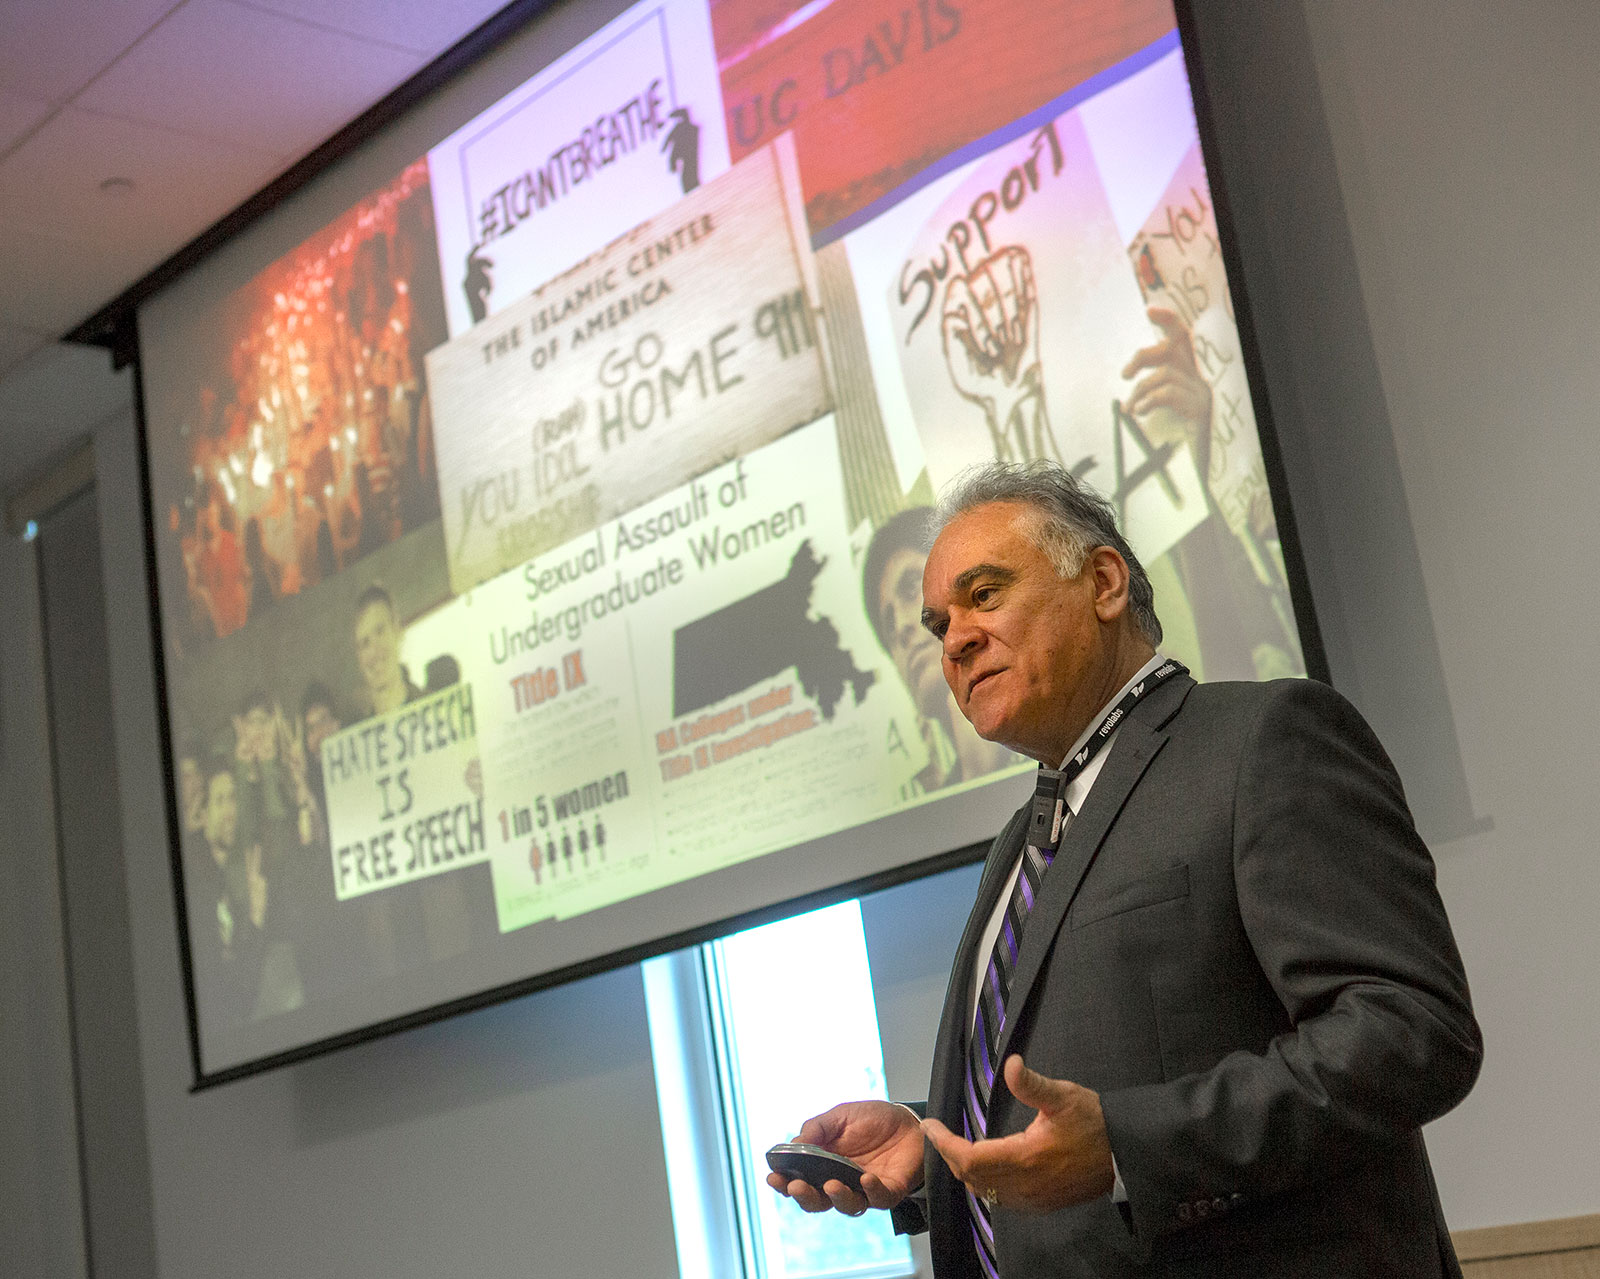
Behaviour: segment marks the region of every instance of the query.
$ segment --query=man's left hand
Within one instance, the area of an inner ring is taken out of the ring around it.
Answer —
[[[1038,1112],[1024,1131],[1000,1138],[970,1142],[958,1136],[937,1120],[925,1120],[922,1129],[956,1177],[991,1205],[1022,1213],[1046,1213],[1111,1192],[1115,1176],[1110,1147],[1098,1093],[1073,1083],[1046,1077],[1028,1068],[1018,1054],[1010,1056],[1004,1066],[1005,1082],[1016,1099]]]

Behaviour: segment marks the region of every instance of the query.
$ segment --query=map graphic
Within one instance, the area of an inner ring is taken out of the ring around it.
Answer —
[[[682,718],[795,667],[804,694],[815,699],[823,719],[830,721],[848,685],[858,706],[877,677],[874,672],[858,670],[831,619],[810,616],[813,587],[827,560],[818,558],[808,538],[797,548],[784,578],[719,610],[677,629],[674,634],[674,715]]]

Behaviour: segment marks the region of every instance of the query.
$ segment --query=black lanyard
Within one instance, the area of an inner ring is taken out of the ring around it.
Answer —
[[[1136,681],[1107,713],[1082,747],[1067,760],[1061,769],[1039,768],[1027,831],[1027,843],[1042,850],[1055,851],[1061,835],[1065,791],[1105,746],[1118,726],[1137,702],[1153,688],[1174,675],[1188,672],[1181,662],[1169,659],[1148,675]]]

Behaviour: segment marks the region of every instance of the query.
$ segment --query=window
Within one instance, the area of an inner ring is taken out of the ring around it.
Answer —
[[[866,1279],[915,1273],[909,1244],[893,1234],[887,1214],[873,1212],[859,1219],[806,1214],[766,1188],[764,1152],[771,1144],[792,1138],[802,1120],[840,1100],[886,1096],[882,1052],[859,905],[852,901],[760,927],[643,965],[681,1272],[688,1279]]]

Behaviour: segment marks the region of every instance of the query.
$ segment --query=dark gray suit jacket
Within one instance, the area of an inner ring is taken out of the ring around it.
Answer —
[[[1052,1276],[1459,1276],[1418,1129],[1465,1097],[1481,1064],[1481,1040],[1428,852],[1416,833],[1396,774],[1369,727],[1340,695],[1313,680],[1198,685],[1182,675],[1150,692],[1123,723],[1110,755],[1044,880],[1024,934],[999,1053],[1021,1052],[1032,1069],[1098,1090],[1128,1204],[1103,1199],[1040,1217],[995,1213],[996,1248],[1006,1279]],[[953,970],[936,1048],[928,1111],[959,1132],[968,997],[980,937],[1020,847],[1026,808],[994,842]],[[978,1277],[963,1192],[930,1145],[926,1212],[938,1279]],[[1018,1132],[1033,1116],[996,1082],[989,1132]]]

